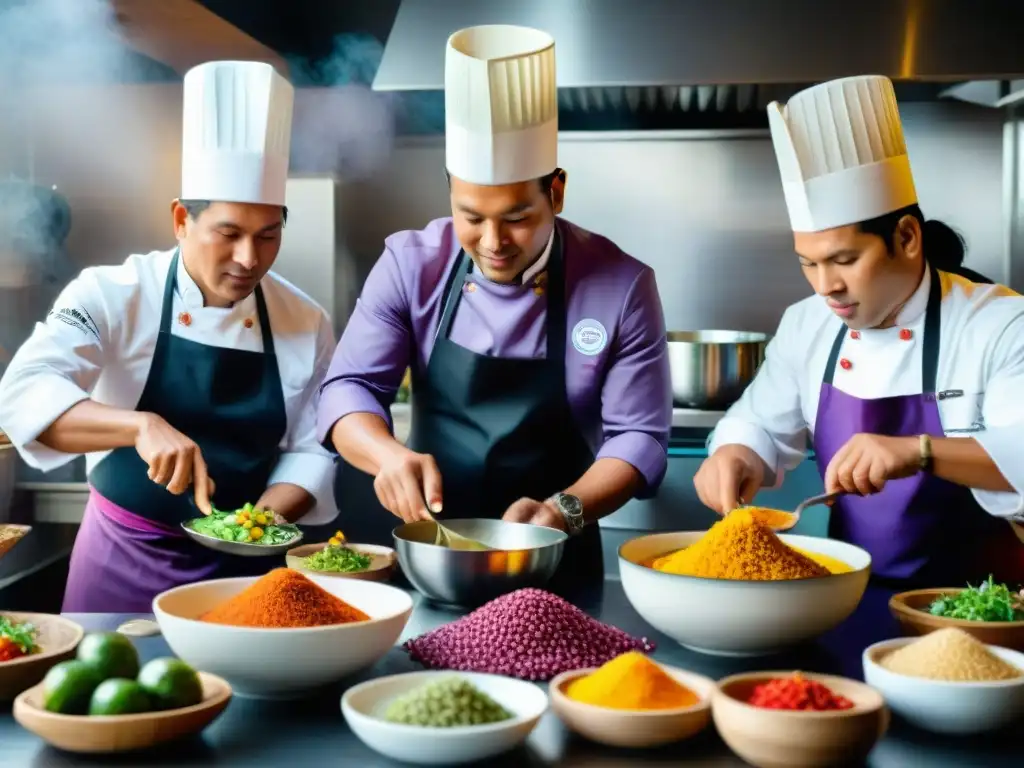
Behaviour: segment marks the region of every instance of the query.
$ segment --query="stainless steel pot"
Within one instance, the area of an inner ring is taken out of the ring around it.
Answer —
[[[764,357],[769,336],[761,333],[713,330],[699,331],[675,331],[667,334],[672,383],[673,399],[676,406],[704,410],[724,410],[737,401],[744,390],[752,381]]]

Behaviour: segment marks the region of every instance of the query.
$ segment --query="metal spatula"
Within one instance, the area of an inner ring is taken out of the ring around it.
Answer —
[[[475,551],[486,551],[494,549],[474,540],[468,538],[449,529],[434,518],[436,528],[434,544],[456,550]]]

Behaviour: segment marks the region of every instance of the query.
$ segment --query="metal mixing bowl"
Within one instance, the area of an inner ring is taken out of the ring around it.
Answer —
[[[674,403],[678,406],[706,410],[724,410],[737,401],[745,389],[752,381],[764,357],[769,338],[765,333],[707,330],[668,332],[667,337]]]
[[[434,602],[463,607],[475,607],[506,593],[528,587],[543,587],[554,574],[561,560],[567,534],[548,527],[486,519],[457,519],[444,521],[444,525],[457,533],[492,547],[494,551],[472,551],[456,550],[433,545],[436,527],[432,521],[422,521],[400,525],[393,533],[399,565],[415,589]]]

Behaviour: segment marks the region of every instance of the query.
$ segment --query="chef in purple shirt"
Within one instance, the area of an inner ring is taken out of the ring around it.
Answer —
[[[559,528],[571,534],[552,590],[601,582],[603,571],[598,521],[634,497],[651,497],[664,477],[672,415],[665,325],[654,272],[604,238],[561,220],[566,174],[557,165],[557,98],[554,41],[549,34],[529,28],[498,25],[464,29],[449,37],[446,58],[446,160],[453,216],[433,221],[424,230],[399,232],[388,238],[341,339],[321,391],[317,425],[323,442],[343,457],[335,491],[349,537],[389,543],[395,522],[378,505],[407,522],[445,514],[453,518],[488,517]],[[412,373],[412,431],[406,446],[393,439],[389,408],[408,366]]]

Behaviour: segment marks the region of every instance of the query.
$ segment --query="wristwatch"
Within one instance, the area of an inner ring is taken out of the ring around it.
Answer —
[[[921,434],[919,437],[920,459],[920,470],[924,472],[931,472],[933,461],[931,437],[927,434]]]
[[[583,506],[581,500],[577,497],[573,495],[565,493],[557,493],[548,500],[561,512],[565,521],[567,530],[570,535],[576,535],[583,529],[584,525]]]

